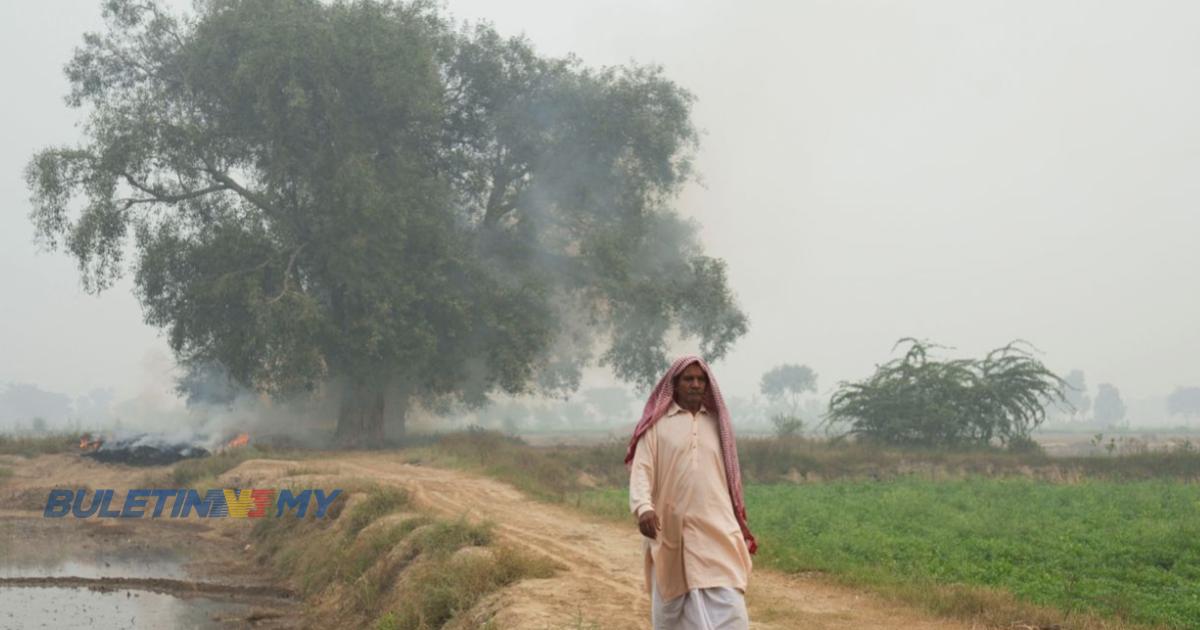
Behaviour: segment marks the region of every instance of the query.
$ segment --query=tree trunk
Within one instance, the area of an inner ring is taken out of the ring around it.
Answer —
[[[384,400],[385,388],[383,384],[354,380],[350,380],[342,390],[335,440],[339,446],[351,448],[378,448],[384,445]]]

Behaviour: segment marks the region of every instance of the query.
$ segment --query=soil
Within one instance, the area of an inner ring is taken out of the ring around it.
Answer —
[[[489,596],[459,620],[455,626],[474,629],[490,619],[493,628],[542,630],[566,628],[649,628],[649,597],[643,589],[641,538],[632,520],[627,527],[586,516],[565,507],[535,502],[505,483],[460,471],[408,464],[393,452],[331,453],[326,457],[302,461],[251,460],[225,474],[221,481],[236,487],[280,487],[281,482],[328,489],[355,479],[407,488],[419,506],[443,516],[492,521],[502,541],[557,561],[564,568],[551,578],[524,580]],[[20,539],[57,547],[92,538],[192,547],[194,557],[207,559],[188,563],[189,573],[204,577],[202,582],[278,596],[286,595],[252,560],[248,545],[249,524],[243,519],[167,519],[105,520],[44,519],[28,505],[18,510],[7,509],[16,498],[26,502],[51,487],[131,488],[146,479],[168,471],[101,464],[72,455],[49,455],[27,460],[18,458],[0,462],[15,474],[0,483],[0,524],[9,521],[8,540],[0,536],[0,551],[15,548],[13,523],[19,523]],[[966,624],[937,618],[868,593],[832,584],[818,576],[797,576],[755,568],[746,597],[753,629],[872,630],[885,628],[967,630]],[[304,624],[291,611],[300,607],[278,604],[255,612],[263,619],[241,621],[259,627],[296,627]],[[187,591],[196,580],[160,580],[145,587]]]

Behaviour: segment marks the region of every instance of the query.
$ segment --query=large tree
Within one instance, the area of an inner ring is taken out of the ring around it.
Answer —
[[[698,338],[702,354],[718,359],[747,327],[726,283],[723,261],[702,255],[694,227],[669,207],[688,176],[697,136],[690,119],[691,96],[652,67],[589,68],[573,57],[555,59],[539,56],[525,39],[503,38],[487,25],[467,27],[448,22],[428,3],[208,0],[191,15],[174,16],[153,2],[111,0],[105,3],[106,32],[87,35],[67,67],[70,106],[86,110],[85,140],[78,146],[48,148],[33,156],[27,170],[38,237],[51,248],[63,243],[78,261],[86,289],[101,292],[120,276],[132,233],[136,290],[150,324],[165,328],[178,359],[187,366],[220,364],[236,382],[277,396],[327,386],[342,392],[337,434],[344,443],[371,444],[382,438],[385,401],[400,424],[413,401],[482,403],[491,391],[560,393],[578,388],[581,367],[597,360],[625,379],[649,384],[665,364],[668,333]]]

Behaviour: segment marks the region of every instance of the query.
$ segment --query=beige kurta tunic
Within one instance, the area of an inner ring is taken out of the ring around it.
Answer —
[[[630,482],[630,508],[638,516],[651,508],[657,513],[661,526],[656,539],[644,538],[646,590],[650,592],[652,579],[656,579],[660,598],[670,600],[693,589],[723,586],[738,589],[744,593],[752,566],[751,558],[734,514],[726,479],[716,418],[703,407],[694,415],[673,402],[665,415],[651,426],[639,441],[632,463]]]

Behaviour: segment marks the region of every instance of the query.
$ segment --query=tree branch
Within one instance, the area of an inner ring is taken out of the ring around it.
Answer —
[[[483,221],[484,225],[490,228],[495,226],[503,217],[516,208],[515,193],[509,198],[508,191],[509,185],[515,181],[518,181],[528,173],[524,170],[515,173],[504,167],[498,167],[493,175],[493,185],[488,197]]]
[[[210,164],[206,164],[204,171],[208,173],[212,178],[223,185],[228,189],[233,191],[246,200],[268,214],[278,216],[278,214],[272,206],[260,195],[244,187],[225,173],[218,170]]]
[[[175,203],[212,193],[230,189],[226,186],[218,184],[199,189],[177,193],[168,193],[160,189],[139,182],[129,174],[124,172],[120,175],[134,188],[148,194],[152,198],[129,199],[126,203],[126,208],[137,203],[159,202],[166,203]]]
[[[284,272],[284,279],[283,286],[280,293],[273,298],[267,300],[266,304],[272,304],[276,302],[284,296],[288,292],[290,275],[297,257],[300,252],[304,249],[305,245],[301,243],[292,253],[289,259],[288,264]]]

